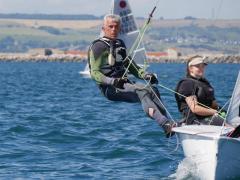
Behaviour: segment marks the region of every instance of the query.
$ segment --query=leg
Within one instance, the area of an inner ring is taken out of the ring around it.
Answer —
[[[143,89],[139,90],[136,90],[136,92],[140,100],[144,110],[146,114],[150,116],[152,118],[156,120],[159,125],[163,125],[167,120],[167,117],[163,114],[159,108],[154,102],[152,99],[151,95],[147,90]]]
[[[159,98],[156,98],[156,93],[149,92],[149,89],[143,89],[139,90],[140,89],[136,90],[136,92],[138,95],[143,107],[144,111],[152,118],[156,120],[158,124],[162,127],[165,133],[167,138],[175,134],[172,132],[172,128],[175,124],[174,122],[167,119],[166,112],[164,108],[160,98],[160,94],[159,93]],[[156,101],[157,99],[157,103]]]
[[[161,105],[161,103],[155,103],[154,100],[156,101],[155,96],[152,92],[150,88],[146,88],[145,85],[141,84],[134,84],[126,83],[123,90],[121,89],[117,89],[112,86],[106,86],[106,87],[102,89],[102,91],[105,97],[106,97],[110,100],[115,101],[134,102],[139,102],[141,101],[143,108],[146,114],[148,114],[151,118],[156,119],[156,120],[160,125],[164,124],[167,119],[166,116],[164,108]],[[157,92],[157,93],[160,98],[158,91]]]
[[[151,95],[151,97],[153,101],[164,116],[167,116],[167,113],[163,104],[162,100],[160,96],[160,94],[157,88],[152,86],[150,87],[152,88],[148,87],[147,86],[148,91]]]
[[[103,89],[102,90],[101,88],[102,92],[106,98],[112,101],[117,101],[133,103],[140,102],[140,101],[136,93],[137,92],[135,92],[130,89],[125,88],[124,90],[119,90],[115,88],[112,86],[107,86]]]
[[[159,92],[155,90],[158,97],[157,99],[156,95],[152,91],[150,88],[146,88],[145,85],[141,84],[134,84],[126,83],[123,90],[120,89],[118,90],[111,86],[110,86],[103,91],[104,95],[110,100],[116,101],[133,102],[141,102],[143,109],[148,116],[156,120],[159,125],[163,128],[165,132],[167,137],[171,136],[172,135],[171,130],[173,123],[167,119],[166,112],[162,104],[162,102],[159,102],[160,98],[160,96]]]

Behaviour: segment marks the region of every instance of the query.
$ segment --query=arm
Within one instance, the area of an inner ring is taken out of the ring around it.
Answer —
[[[195,94],[196,93],[196,89],[194,81],[190,80],[191,79],[187,79],[182,81],[181,81],[177,88],[177,92],[185,96],[187,98],[185,98],[182,96],[178,96],[179,100],[181,103],[180,111],[184,109],[185,108],[189,108],[193,113],[198,115],[205,116],[213,115],[215,112],[214,113],[211,109],[205,108],[197,103],[197,98]]]
[[[114,78],[111,78],[106,76],[101,72],[101,68],[107,60],[108,54],[106,47],[105,47],[100,43],[98,42],[94,44],[90,50],[90,55],[89,60],[91,68],[91,72],[90,72],[92,79],[93,79],[99,84],[103,84],[112,85],[114,80]]]
[[[145,72],[145,70],[137,65],[134,61],[132,61],[129,67],[129,69],[130,73],[131,73],[136,77],[140,79],[144,79],[148,81],[152,84],[158,84],[158,80],[156,74],[147,72]],[[126,59],[130,61],[130,56],[129,58]],[[127,65],[130,63],[129,61]]]
[[[196,96],[187,96],[185,100],[191,111],[196,114],[202,116],[210,116],[215,114],[216,112],[217,114],[217,110],[208,108],[202,106],[197,103],[197,100]]]
[[[144,69],[138,66],[135,62],[136,61],[132,61],[132,62],[129,67],[129,69],[130,73],[134,75],[136,77],[140,79],[143,79],[144,75]],[[131,57],[127,57],[127,65],[130,63],[131,59]]]

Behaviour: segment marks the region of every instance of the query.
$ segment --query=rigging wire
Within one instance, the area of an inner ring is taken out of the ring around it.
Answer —
[[[149,15],[149,16],[143,27],[141,29],[138,36],[135,41],[128,54],[124,60],[124,61],[128,59],[129,61],[129,63],[122,77],[123,80],[126,75],[131,64],[135,69],[136,69],[138,73],[140,73],[138,68],[136,67],[134,63],[132,63],[136,54],[136,52],[134,53],[132,58],[128,57],[134,52],[134,49],[138,49],[145,33],[150,24],[151,20],[156,9],[158,4],[159,4],[160,0],[158,0],[156,3],[156,4],[153,9]],[[149,87],[162,106],[163,106],[166,111],[169,118],[174,122],[175,122],[173,118],[165,106],[155,92],[151,86],[149,86]],[[148,86],[149,82],[148,81],[144,79],[144,80]]]
[[[216,14],[217,12],[215,19],[215,21],[218,17],[219,19],[220,12],[222,7],[223,1],[224,0],[220,0],[220,1]]]
[[[186,96],[174,90],[163,85],[159,83],[158,82],[158,86],[159,86],[169,91],[182,97],[186,98]],[[197,104],[209,109],[215,110],[217,109],[214,109],[201,103],[197,101]],[[218,113],[222,111],[225,106],[227,105],[230,100],[231,99],[229,99],[222,108],[217,111]],[[138,68],[132,63],[133,67],[139,72]],[[144,81],[149,84],[149,82],[145,80]],[[154,93],[153,89],[152,90]],[[160,99],[159,100],[161,103]]]
[[[157,7],[160,2],[160,0],[157,0],[157,1],[153,9],[149,15],[148,19],[145,23],[144,25],[140,30],[138,35],[126,57],[124,60],[124,61],[128,59],[130,61],[122,77],[123,80],[126,75],[131,64],[138,72],[139,72],[138,68],[132,63],[136,54],[137,53],[133,51],[138,48],[148,27],[150,23],[154,13]],[[160,84],[158,84],[159,86],[176,94],[185,98],[187,97],[167,87]],[[212,108],[207,106],[199,102],[196,103],[204,107],[210,109],[214,109]],[[218,9],[218,14],[219,14],[222,4],[223,0],[221,0]],[[134,53],[132,58],[128,57],[134,52]],[[149,82],[145,80],[145,81],[148,85]],[[219,112],[223,109],[221,109],[217,112]],[[153,92],[154,93],[153,89],[151,88]],[[159,100],[161,103],[160,99]]]
[[[124,60],[128,59],[130,61],[122,77],[122,80],[126,75],[131,64],[138,72],[139,72],[138,68],[131,62],[133,61],[136,54],[137,53],[134,53],[132,58],[128,57],[134,52],[135,47],[137,49],[139,46],[148,27],[150,23],[154,13],[160,1],[161,0],[158,0],[156,3],[156,4],[150,14],[148,19],[144,25],[141,29],[138,36],[135,41],[130,50],[128,54]],[[149,86],[154,94],[157,98],[161,104],[162,104],[170,118],[175,122],[172,117],[171,115],[161,101],[157,96],[155,92],[154,91],[151,86]],[[185,98],[187,97],[167,87],[160,84],[157,85],[176,94]],[[206,108],[216,110],[199,102],[196,103]],[[145,80],[146,83],[149,84],[149,82]],[[224,0],[221,0],[221,4],[222,2]],[[219,113],[222,109],[218,111]]]
[[[158,4],[159,4],[160,0],[158,0],[156,3],[156,4],[153,9],[149,15],[149,16],[143,27],[141,28],[137,37],[129,51],[125,59],[124,60],[124,61],[128,59],[130,61],[122,77],[122,79],[123,79],[125,75],[126,75],[131,64],[133,64],[132,62],[134,58],[136,53],[133,52],[139,47],[145,33],[150,24],[151,20],[156,9]],[[131,58],[128,57],[132,55],[133,53],[133,57]]]
[[[147,29],[148,28],[154,13],[160,1],[161,0],[158,0],[156,3],[156,4],[150,14],[148,19],[142,28],[141,28],[137,37],[126,57],[124,60],[124,61],[128,59],[129,61],[129,63],[122,77],[122,79],[124,78],[127,73],[130,66],[131,65],[136,69],[139,74],[139,69],[131,62],[134,60],[136,53],[137,52],[134,52],[139,46]],[[151,90],[165,109],[168,115],[171,119],[171,120],[175,122],[172,117],[171,115],[158,97],[154,90],[153,90],[151,86],[149,86]],[[183,95],[161,84],[159,84],[157,85],[167,90],[185,98],[187,97]],[[196,103],[204,107],[210,109],[214,109],[212,108],[207,106],[199,102]],[[218,10],[218,14],[217,14],[218,16],[222,5],[223,0],[221,0]],[[217,112],[219,113],[229,101],[228,99],[228,102],[218,111]],[[148,86],[149,84],[149,82],[148,81],[144,79],[145,83],[146,82]],[[129,56],[131,55],[133,54],[132,58],[130,60]],[[178,149],[178,145],[177,148],[173,151],[175,151]],[[177,136],[177,140],[178,142],[178,138]]]

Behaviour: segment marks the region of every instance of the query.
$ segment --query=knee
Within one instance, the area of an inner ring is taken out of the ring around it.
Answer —
[[[154,110],[155,112],[154,108],[148,108],[148,115],[152,118],[153,118]]]

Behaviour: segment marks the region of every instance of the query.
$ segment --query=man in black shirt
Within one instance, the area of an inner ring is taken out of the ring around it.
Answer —
[[[120,28],[120,17],[113,14],[109,14],[104,17],[103,30],[104,36],[94,41],[91,45],[89,49],[88,55],[88,59],[90,67],[90,71],[92,79],[96,82],[102,93],[107,99],[114,101],[132,102],[133,103],[141,102],[143,109],[148,116],[156,120],[163,129],[167,137],[168,137],[174,134],[170,131],[172,127],[175,123],[169,120],[160,98],[160,95],[156,87],[152,86],[152,84],[157,84],[158,82],[157,78],[154,74],[150,73],[145,73],[143,69],[138,66],[135,62],[131,60],[131,57],[127,57],[126,47],[123,41],[117,38]],[[128,77],[128,72],[132,74],[137,78],[147,80],[150,84],[147,85],[138,83],[131,82]]]

